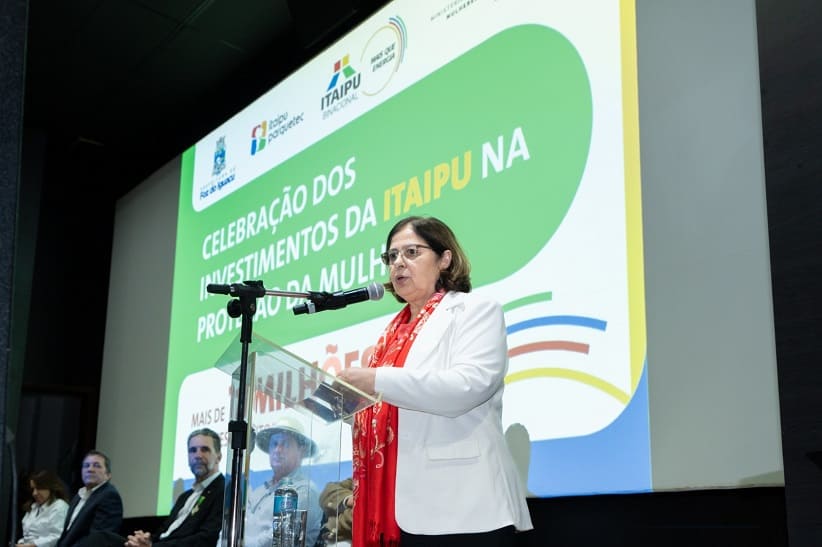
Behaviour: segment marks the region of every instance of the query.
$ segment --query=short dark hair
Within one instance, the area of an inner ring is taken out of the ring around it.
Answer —
[[[218,433],[208,428],[203,428],[192,431],[189,435],[187,441],[187,446],[193,437],[198,435],[210,437],[213,441],[213,446],[216,454],[221,454],[221,439]]]
[[[31,474],[29,478],[36,488],[50,490],[50,497],[46,505],[50,505],[56,499],[61,499],[68,502],[68,496],[64,485],[61,479],[53,471],[47,470],[42,470]],[[34,501],[30,499],[23,506],[24,512],[29,512]]]
[[[393,236],[409,224],[416,235],[421,237],[439,257],[446,249],[451,251],[451,262],[447,268],[441,272],[436,285],[437,290],[471,292],[470,269],[470,263],[451,228],[438,218],[433,217],[411,216],[397,222],[387,235],[385,248],[389,249]],[[384,284],[385,289],[394,295],[399,302],[406,302],[394,292],[392,283],[388,282]]]
[[[111,461],[109,457],[104,453],[96,449],[92,449],[84,455],[83,460],[85,460],[88,456],[95,455],[101,457],[104,461],[107,473],[111,474]]]

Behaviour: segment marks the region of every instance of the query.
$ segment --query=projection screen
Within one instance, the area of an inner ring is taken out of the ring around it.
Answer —
[[[677,6],[677,2],[587,1],[426,2],[397,0],[386,7],[194,145],[120,203],[116,231],[101,408],[117,409],[130,387],[141,385],[158,398],[143,431],[159,448],[159,460],[139,465],[155,489],[134,485],[142,504],[133,514],[167,513],[175,482],[191,480],[184,453],[186,433],[203,425],[228,436],[228,377],[213,366],[239,333],[239,320],[227,317],[224,297],[207,294],[206,285],[260,280],[267,289],[299,292],[348,290],[387,280],[388,270],[379,260],[390,226],[407,215],[437,215],[453,228],[471,259],[474,289],[503,303],[508,331],[509,361],[502,425],[532,497],[781,483],[781,467],[758,114],[753,2],[741,1],[717,6]],[[255,316],[253,330],[327,371],[363,364],[383,327],[400,307],[391,297],[318,314],[294,316],[299,298],[264,297]],[[154,313],[134,314],[150,301],[118,292],[118,278],[151,267],[168,281],[168,299],[156,303]],[[718,128],[739,137],[733,150],[752,159],[746,171],[708,171],[702,157],[721,162],[729,141],[713,146],[709,139]],[[123,365],[166,335],[153,356],[152,381],[140,380]],[[126,339],[122,307],[154,330],[152,342]],[[112,412],[101,412],[99,437],[115,456],[122,451]],[[170,219],[147,233],[123,223],[145,223],[143,210],[167,210]],[[738,230],[726,230],[727,208],[705,207],[706,192],[721,205],[730,199]],[[699,47],[688,43],[690,32],[707,15],[710,22]],[[265,480],[265,462],[252,459],[253,480]],[[732,58],[736,71],[722,80],[705,76],[721,71]],[[713,454],[701,445],[705,438],[716,440]],[[748,294],[757,294],[761,306],[752,310]],[[696,47],[711,51],[712,58],[689,52]],[[726,439],[729,426],[745,439]]]

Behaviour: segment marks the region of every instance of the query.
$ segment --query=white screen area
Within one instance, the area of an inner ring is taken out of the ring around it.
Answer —
[[[206,294],[206,284],[261,280],[267,289],[344,291],[387,278],[378,258],[391,225],[410,214],[435,215],[451,225],[472,260],[474,289],[502,302],[508,326],[509,363],[503,424],[529,494],[536,497],[783,484],[765,207],[754,2],[701,1],[477,2],[455,12],[447,2],[395,1],[156,173],[117,205],[97,446],[110,453],[127,516],[163,514],[170,508],[174,482],[191,480],[183,449],[187,432],[199,424],[227,434],[229,377],[213,367],[240,332],[225,314],[226,297]],[[399,304],[389,297],[319,314],[296,316],[289,309],[302,300],[267,297],[253,330],[322,368],[358,366]],[[251,481],[266,476],[265,461],[251,458]]]

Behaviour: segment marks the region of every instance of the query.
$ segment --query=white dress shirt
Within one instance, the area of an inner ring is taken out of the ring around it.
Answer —
[[[167,530],[160,535],[160,539],[164,539],[180,526],[191,513],[202,493],[216,478],[221,473],[217,469],[210,477],[199,483],[195,483],[192,487],[193,493],[187,498],[185,503],[178,513],[176,518],[169,526]]]
[[[34,544],[38,547],[53,547],[57,542],[61,534],[69,506],[67,502],[58,498],[44,505],[33,504],[22,520],[22,528],[23,534],[18,543],[27,543]]]

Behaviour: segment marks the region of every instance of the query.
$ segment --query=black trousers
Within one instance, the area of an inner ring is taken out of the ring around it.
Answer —
[[[509,526],[495,530],[481,533],[434,535],[419,535],[407,533],[401,530],[400,547],[513,547],[515,530],[513,526]]]
[[[85,538],[78,543],[78,547],[122,547],[126,541],[126,538],[115,533],[114,532],[97,530],[92,532]]]

